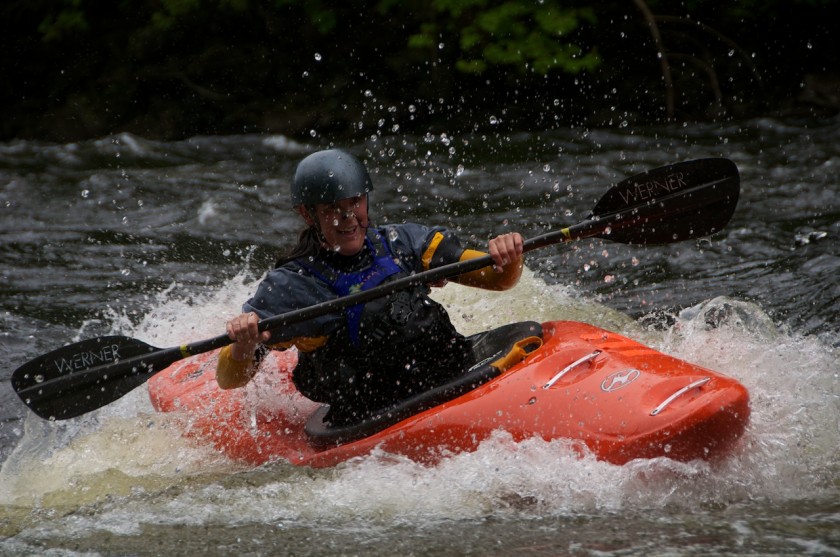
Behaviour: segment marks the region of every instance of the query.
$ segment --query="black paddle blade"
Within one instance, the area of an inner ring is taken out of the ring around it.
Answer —
[[[601,198],[593,210],[591,218],[595,220],[614,220],[607,231],[598,236],[609,240],[632,244],[666,244],[711,235],[723,229],[733,215],[739,197],[740,179],[737,167],[731,160],[723,158],[707,158],[683,162],[652,170],[629,178],[616,185]]]
[[[68,345],[36,358],[18,368],[12,375],[11,382],[14,390],[25,404],[42,418],[58,420],[75,417],[99,408],[121,397],[147,380],[155,368],[159,370],[169,358],[162,357],[166,352],[137,340],[122,336],[104,336]]]
[[[670,243],[711,234],[723,228],[732,216],[739,195],[739,175],[734,163],[726,159],[703,159],[666,166],[626,179],[607,192],[584,222],[525,241],[525,251],[578,239],[597,237],[630,244]],[[13,388],[27,406],[42,418],[59,420],[75,417],[97,409],[116,400],[143,383],[154,374],[181,359],[228,345],[231,341],[226,334],[214,338],[173,348],[159,349],[127,337],[107,336],[72,344],[35,359],[17,369],[12,376]],[[457,262],[383,284],[371,289],[265,319],[260,322],[260,330],[267,330],[320,316],[421,284],[452,277],[490,265],[493,261],[488,254],[482,257]]]

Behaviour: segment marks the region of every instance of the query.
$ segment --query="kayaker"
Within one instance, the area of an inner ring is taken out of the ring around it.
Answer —
[[[297,347],[300,359],[292,377],[297,389],[310,399],[331,405],[328,420],[334,424],[357,422],[375,410],[441,384],[473,365],[469,343],[453,326],[444,308],[429,297],[430,288],[424,285],[274,331],[258,332],[257,321],[368,288],[417,272],[486,254],[461,247],[457,237],[444,227],[415,224],[372,226],[368,214],[368,193],[374,189],[366,165],[345,151],[333,149],[312,153],[298,164],[291,188],[291,202],[308,227],[300,234],[299,244],[270,271],[258,287],[256,294],[244,304],[242,313],[227,322],[227,333],[234,342],[221,351],[215,376],[223,389],[243,387],[253,378],[263,350]],[[518,282],[523,266],[523,238],[516,231],[490,239],[488,250],[495,265],[457,277],[457,283],[493,290],[506,290]]]

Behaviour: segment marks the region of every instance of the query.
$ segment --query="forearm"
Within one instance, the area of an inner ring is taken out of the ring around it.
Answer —
[[[287,341],[281,342],[268,346],[262,345],[248,353],[240,353],[238,344],[228,345],[220,350],[216,371],[216,380],[221,389],[233,389],[243,387],[256,375],[263,355],[269,350],[286,350],[293,346],[302,352],[310,352],[323,346],[329,337],[298,337]]]
[[[460,275],[452,280],[463,285],[498,291],[506,290],[513,287],[518,281],[521,275],[524,264],[524,254],[516,260],[505,266],[501,272],[496,271],[492,265]],[[460,257],[460,261],[478,258],[487,254],[476,250],[466,249]]]
[[[235,354],[234,345],[228,345],[220,350],[216,371],[216,379],[220,388],[225,389],[231,389],[243,387],[252,379],[257,369],[255,353],[248,355]]]

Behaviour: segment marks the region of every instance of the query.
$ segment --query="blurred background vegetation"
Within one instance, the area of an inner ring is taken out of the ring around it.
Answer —
[[[727,119],[784,114],[834,114],[840,107],[837,22],[840,11],[838,0],[633,0],[590,2],[570,0],[384,0],[329,2],[325,0],[5,0],[0,8],[3,44],[0,56],[3,79],[0,139],[23,138],[70,141],[126,131],[150,138],[175,139],[199,134],[278,133],[293,137],[315,134],[355,134],[495,129],[544,129],[568,125],[619,126],[657,122]]]

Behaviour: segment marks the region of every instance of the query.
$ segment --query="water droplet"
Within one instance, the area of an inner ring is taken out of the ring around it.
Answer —
[[[86,198],[88,198],[90,194],[90,192],[88,189],[84,189],[81,193],[81,197]]]
[[[497,117],[495,116],[490,116],[489,121],[489,122],[491,125],[495,125],[499,123],[499,121]]]
[[[322,59],[322,57],[320,53],[315,53],[314,57],[316,61],[321,61]]]

